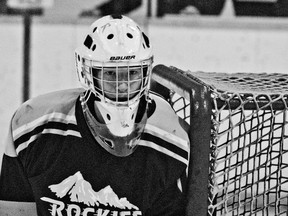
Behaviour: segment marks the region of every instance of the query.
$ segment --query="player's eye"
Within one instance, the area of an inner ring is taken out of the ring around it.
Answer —
[[[139,70],[130,70],[129,73],[130,78],[135,79],[135,78],[139,78],[141,75],[141,71]]]
[[[104,75],[114,77],[116,76],[116,71],[111,71],[113,70],[109,71],[104,71]]]
[[[130,70],[129,73],[131,75],[139,74],[138,73],[138,71],[134,70]]]

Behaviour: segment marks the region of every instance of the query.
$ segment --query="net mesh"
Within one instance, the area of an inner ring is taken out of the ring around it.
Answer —
[[[188,77],[210,88],[213,107],[211,119],[212,123],[210,150],[209,193],[209,204],[207,209],[208,215],[276,215],[287,215],[288,209],[288,125],[287,108],[288,76],[284,74],[266,74],[238,73],[234,74],[218,73],[192,72],[187,71]],[[170,102],[178,115],[189,123],[190,113],[190,101],[177,94],[172,92]]]

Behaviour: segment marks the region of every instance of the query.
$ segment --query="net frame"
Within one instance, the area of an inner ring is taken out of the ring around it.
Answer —
[[[171,91],[169,100],[176,113],[190,124],[189,134],[191,143],[191,149],[189,169],[188,203],[186,215],[287,215],[288,199],[288,117],[287,113],[288,109],[288,76],[284,74],[271,74],[239,73],[233,74],[183,71],[175,67],[167,67],[163,65],[158,65],[153,68],[152,78]]]

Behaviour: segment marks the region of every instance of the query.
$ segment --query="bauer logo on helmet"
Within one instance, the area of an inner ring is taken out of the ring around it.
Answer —
[[[131,55],[133,56],[111,56],[110,59],[111,61],[120,60],[130,60],[135,59],[135,55]]]

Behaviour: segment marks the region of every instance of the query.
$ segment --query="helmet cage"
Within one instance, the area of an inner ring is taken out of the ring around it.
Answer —
[[[86,59],[82,57],[82,70],[81,74],[86,83],[88,88],[103,102],[112,104],[118,106],[123,106],[128,107],[136,102],[144,95],[148,95],[148,90],[150,83],[151,72],[152,66],[152,58],[138,62],[117,62],[113,61],[105,62],[100,62]],[[109,72],[115,72],[115,80],[109,80],[105,78],[104,73]],[[123,82],[128,88],[123,92],[120,91],[119,86]],[[124,74],[125,79],[121,79],[119,75],[120,71],[127,73],[126,76]],[[104,87],[108,85],[115,87],[112,91]],[[137,73],[139,76],[133,76],[133,73]]]

